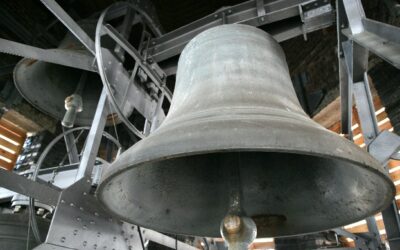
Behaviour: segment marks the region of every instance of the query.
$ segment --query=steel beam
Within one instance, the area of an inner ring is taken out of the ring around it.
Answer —
[[[375,114],[375,109],[370,89],[367,73],[365,73],[364,81],[360,82],[354,83],[353,87],[355,100],[360,121],[360,124],[364,138],[365,144],[368,146],[372,141],[374,139],[379,135],[379,131]]]
[[[344,0],[342,1],[337,1],[338,25],[337,27],[338,31],[339,65],[346,65],[342,71],[339,69],[341,84],[341,93],[342,103],[346,105],[344,109],[342,107],[342,118],[347,118],[343,124],[345,132],[351,132],[351,116],[350,112],[352,112],[351,99],[354,93],[357,109],[360,119],[360,124],[367,148],[374,140],[378,136],[379,132],[375,114],[375,110],[370,90],[367,73],[368,67],[368,49],[378,49],[377,44],[373,47],[366,46],[362,43],[355,40],[355,38],[365,36],[366,31],[364,26],[365,14],[360,0]],[[392,206],[381,212],[386,226],[386,222],[393,226],[385,228],[391,232],[387,231],[388,239],[391,248],[396,249],[396,240],[400,235],[398,215],[398,210],[394,201]],[[373,234],[372,240],[369,244],[378,249],[382,247],[381,240],[374,216],[367,219],[368,230]],[[369,153],[377,152],[380,150],[376,148]],[[388,154],[393,154],[393,151]]]
[[[60,5],[57,4],[56,1],[52,0],[41,0],[42,3],[60,20],[77,39],[82,43],[93,56],[95,56],[94,42],[92,40],[82,28],[63,10]]]
[[[48,205],[57,205],[58,200],[61,192],[58,188],[42,183],[33,181],[25,177],[3,169],[0,169],[0,185],[5,188],[9,190],[13,191],[17,193],[32,197],[39,200],[41,202]]]
[[[149,54],[157,62],[165,60],[179,54],[187,43],[195,36],[205,30],[223,24],[241,23],[255,26],[259,26],[302,15],[302,5],[310,4],[310,1],[299,0],[258,1],[256,0],[252,0],[233,6],[224,8],[216,12],[187,25],[177,29],[151,41],[151,46],[148,50]],[[294,32],[297,36],[316,29],[328,26],[332,24],[332,11],[330,3],[323,3],[323,6],[318,6],[319,1],[311,1],[313,4],[317,4],[318,11],[309,11],[310,14],[304,19],[304,23],[300,22],[295,27],[301,32],[293,31],[294,26],[287,28],[283,29],[283,32]],[[279,38],[278,41],[282,41],[282,37],[292,38],[293,36],[278,36],[279,32],[274,34]],[[326,8],[327,5],[331,8]]]
[[[107,104],[108,103],[107,96],[105,89],[103,88],[93,120],[93,122],[87,138],[78,170],[76,178],[76,182],[77,181],[85,176],[90,177],[93,167],[95,163],[102,136],[103,131],[106,123],[107,113],[108,109]]]
[[[345,15],[346,15],[343,4],[343,1],[336,1],[337,34],[338,61],[339,83],[340,90],[341,116],[341,133],[345,135],[348,139],[352,140],[352,132],[351,128],[352,124],[352,80],[347,72],[349,72],[351,67],[345,57],[343,45],[346,38],[341,32],[341,28],[347,27],[347,23],[345,19]]]
[[[354,249],[361,250],[369,250],[368,246],[369,242],[369,239],[367,239],[359,235],[354,234],[342,228],[337,228],[332,230],[333,231],[338,235],[340,235],[350,239],[354,240],[356,248]],[[336,248],[339,249],[343,249],[343,248]],[[352,249],[351,247],[350,249]]]
[[[23,57],[47,62],[85,70],[90,71],[96,71],[96,67],[94,65],[94,57],[77,51],[69,50],[68,51],[60,49],[43,49],[20,43],[0,38],[0,52]]]
[[[390,63],[395,67],[400,68],[400,28],[368,19],[363,17],[362,22],[364,30],[362,32],[354,34],[349,30],[343,30],[343,34],[361,46],[369,50],[383,59]]]

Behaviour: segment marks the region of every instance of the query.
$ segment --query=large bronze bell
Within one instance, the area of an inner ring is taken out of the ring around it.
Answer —
[[[255,221],[259,236],[282,236],[321,231],[354,222],[376,213],[389,205],[394,195],[394,187],[381,165],[366,152],[349,141],[315,123],[302,110],[293,88],[283,50],[272,37],[260,29],[243,25],[223,25],[208,30],[198,35],[186,46],[179,60],[176,85],[172,103],[167,118],[155,132],[126,151],[106,170],[98,190],[98,198],[112,213],[126,221],[164,232],[213,237],[218,237],[220,222],[230,209],[232,169],[239,169],[236,179],[241,193],[241,206],[244,213]]]
[[[80,90],[78,94],[82,97],[83,103],[83,111],[77,114],[75,124],[85,126],[91,125],[103,85],[101,80],[98,74],[93,72],[86,72],[84,82],[80,83],[82,80],[84,71],[77,69],[50,63],[24,58],[16,66],[14,70],[14,82],[16,87],[24,98],[35,107],[44,113],[49,115],[55,119],[60,120],[64,117],[66,110],[64,101],[67,97],[73,95],[78,87]],[[79,41],[74,37],[72,33],[68,33],[60,44],[58,49],[71,50],[85,54],[89,53]],[[80,26],[93,38],[95,30],[97,20],[85,20],[80,22]],[[124,111],[128,117],[132,111],[132,107],[127,107]]]

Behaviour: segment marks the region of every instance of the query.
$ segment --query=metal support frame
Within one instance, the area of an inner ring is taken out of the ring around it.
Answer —
[[[374,242],[372,240],[371,242],[371,237],[367,235],[364,235],[354,234],[342,228],[338,228],[331,230],[333,231],[338,235],[354,240],[356,248],[332,248],[335,249],[341,250],[350,249],[365,250],[376,249],[380,249],[375,246],[370,244]]]
[[[92,172],[93,167],[95,163],[98,150],[100,146],[103,131],[105,127],[108,110],[107,103],[107,95],[105,89],[103,88],[98,104],[96,111],[91,128],[88,135],[83,153],[78,170],[76,178],[77,181],[85,176],[89,177]]]
[[[301,20],[291,23],[287,26],[278,28],[274,27],[269,31],[279,42],[300,35],[305,35],[309,32],[329,26],[333,23],[332,8],[329,1],[289,0],[266,1],[262,0],[252,0],[238,5],[226,8],[170,33],[151,40],[150,45],[146,52],[150,58],[156,62],[162,61],[180,53],[187,42],[197,34],[204,30],[214,26],[229,23],[242,23],[256,26],[260,26],[299,16]],[[106,236],[101,241],[104,246],[111,244],[115,238],[111,237],[114,231],[118,231],[117,241],[124,240],[126,233],[132,232],[128,230],[120,236],[120,228],[126,228],[99,208],[96,200],[91,192],[90,174],[93,167],[100,142],[99,135],[104,128],[107,98],[104,89],[103,90],[96,113],[87,141],[79,168],[76,183],[60,193],[55,188],[51,191],[41,192],[43,196],[50,192],[56,193],[50,199],[52,204],[59,202],[49,236],[44,244],[36,249],[62,249],[80,244],[87,245],[89,240],[93,242],[99,241],[96,229],[102,228],[106,229]],[[94,61],[94,42],[54,0],[41,0],[44,5],[79,39],[93,56],[88,55],[65,53],[58,49],[45,50],[1,39],[0,44],[0,51],[13,54],[91,71],[97,71]],[[140,90],[135,105],[139,112],[149,114],[146,118],[150,120],[164,118],[163,112],[159,112],[161,105],[153,105],[151,112],[146,113],[137,103],[144,104],[147,97]],[[114,35],[114,39],[119,40],[116,54],[121,57],[121,48],[128,52],[130,48],[123,39],[115,35],[115,32],[108,32],[108,35]],[[164,235],[154,232],[147,234],[161,239],[158,243],[164,242]],[[79,235],[80,239],[88,239],[81,242],[74,242],[74,235]],[[82,213],[86,218],[76,217],[71,222],[71,216]],[[142,63],[140,55],[131,54],[138,62]],[[129,80],[129,74],[121,69],[122,75]],[[185,243],[178,243],[179,249],[185,249]],[[66,225],[70,231],[66,232],[59,225]],[[15,188],[14,191],[21,192],[30,195],[26,191]],[[120,246],[128,246],[129,242],[125,240]],[[106,57],[112,61],[120,61],[113,57]],[[146,73],[152,78],[153,71]],[[101,247],[94,243],[90,247]],[[172,242],[169,238],[168,244],[172,246]],[[0,171],[0,178],[5,176]],[[43,184],[35,182],[34,186]],[[164,96],[170,97],[167,91]],[[186,249],[195,249],[190,246]],[[134,87],[132,91],[138,92]],[[147,236],[150,241],[152,236]],[[162,94],[160,100],[164,99]],[[146,69],[145,65],[141,67]]]
[[[0,173],[0,177],[7,178],[9,174],[14,176],[9,180],[22,179],[6,185],[14,191],[33,196],[41,200],[57,206],[46,241],[35,249],[79,249],[87,247],[93,248],[126,249],[140,249],[139,238],[136,234],[135,226],[121,222],[116,218],[111,217],[102,209],[93,193],[92,184],[92,172],[96,159],[97,152],[100,145],[101,135],[105,126],[107,110],[107,92],[103,88],[92,124],[78,169],[75,183],[61,192],[40,183],[30,181],[25,178],[8,172]],[[94,43],[86,34],[61,8],[54,0],[43,0],[42,2],[49,8],[86,47],[94,55]],[[146,239],[170,246],[178,244],[180,249],[194,250],[196,248],[151,230],[142,229],[142,233]],[[43,58],[46,51],[35,48],[28,48],[24,53]],[[156,116],[163,117],[158,114],[160,105],[154,105],[155,110],[145,117],[151,120]],[[67,137],[66,142],[69,150],[73,144],[73,137]],[[21,190],[21,182],[25,184],[31,191]],[[120,48],[127,49],[126,42],[119,43]],[[12,44],[16,46],[9,51],[15,52],[21,44]],[[146,73],[152,77],[153,69],[148,68]],[[117,46],[117,55],[122,56],[120,52]],[[107,60],[114,60],[113,57],[107,56]],[[10,45],[10,41],[4,41],[6,45]],[[137,56],[136,60],[142,60],[141,56]],[[72,152],[71,157],[76,157]],[[47,61],[53,61],[53,57]],[[33,51],[39,54],[30,53]]]
[[[0,168],[0,179],[1,187],[5,188],[12,191],[32,197],[39,200],[44,203],[50,205],[56,205],[58,201],[61,192],[58,188],[50,184],[41,182],[36,182],[14,173]]]
[[[362,132],[368,151],[383,164],[386,164],[391,155],[398,151],[400,144],[400,137],[388,131],[380,133],[378,128],[373,101],[370,90],[369,81],[367,73],[368,69],[368,50],[373,52],[395,66],[399,68],[400,56],[400,29],[389,25],[367,19],[360,0],[345,0],[341,1],[337,1],[338,27],[338,48],[340,83],[341,90],[342,118],[342,133],[347,134],[349,139],[352,139],[351,132],[351,120],[353,91],[358,113]],[[391,249],[400,249],[400,224],[398,210],[395,200],[392,205],[382,211],[382,215],[385,226],[388,241]],[[367,219],[368,228],[375,240],[375,248],[380,249],[385,247],[382,244],[374,216]]]
[[[268,1],[258,0],[251,0],[240,4],[220,9],[216,12],[187,25],[166,34],[158,38],[152,39],[148,49],[148,53],[154,61],[159,62],[180,54],[186,44],[196,35],[209,28],[224,24],[240,23],[255,26],[260,26],[299,16],[302,22],[297,22],[291,23],[286,26],[268,30],[268,31],[279,42],[320,29],[327,27],[333,24],[333,10],[330,1],[287,0]]]

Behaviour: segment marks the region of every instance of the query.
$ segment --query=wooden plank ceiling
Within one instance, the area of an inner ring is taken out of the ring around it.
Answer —
[[[1,117],[0,122],[0,168],[8,170],[12,170],[19,155],[22,149],[26,136],[27,132],[19,127],[13,123]]]

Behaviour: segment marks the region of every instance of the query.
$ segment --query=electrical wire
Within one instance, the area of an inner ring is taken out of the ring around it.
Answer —
[[[31,178],[32,181],[36,181],[39,171],[44,161],[48,154],[55,144],[67,135],[76,131],[81,130],[90,130],[90,127],[86,126],[87,127],[79,127],[73,128],[63,132],[52,140],[46,147],[40,156],[37,162],[36,167],[33,172]],[[38,243],[42,242],[40,237],[40,233],[38,228],[36,219],[35,214],[35,202],[34,198],[30,197],[29,200],[29,218],[33,234],[35,238]],[[119,151],[122,147],[118,140],[117,140],[110,134],[104,131],[102,135],[111,141],[117,146]]]
[[[31,221],[29,217],[28,218],[28,228],[27,237],[26,250],[29,250],[30,237]],[[29,211],[28,211],[29,213],[31,212]]]
[[[206,238],[202,238],[203,241],[205,245],[205,250],[209,250],[209,248],[210,250],[209,245]]]
[[[113,125],[115,136],[118,141],[119,141],[118,133],[117,131],[116,124],[113,113],[111,112],[112,108],[110,102],[108,102],[109,107],[111,114]]]
[[[138,231],[141,244],[143,250],[145,250],[144,242],[143,239],[140,226],[137,226],[137,229]]]

